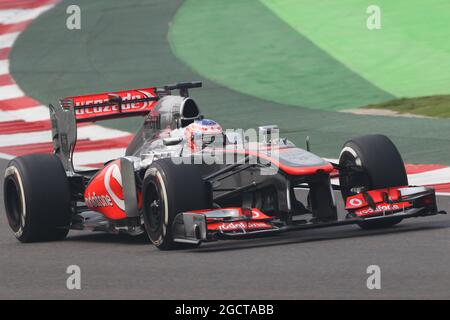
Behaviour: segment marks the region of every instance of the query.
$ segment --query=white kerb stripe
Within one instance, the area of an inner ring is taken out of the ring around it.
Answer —
[[[446,168],[432,170],[420,173],[412,174],[408,174],[408,180],[410,185],[433,185],[437,184],[450,183],[450,167]],[[338,185],[339,183],[339,178],[333,178],[331,183]],[[338,163],[338,159],[330,159],[324,158],[325,160]]]
[[[51,130],[47,130],[43,131],[24,133],[8,134],[0,135],[0,147],[11,146],[40,143],[51,142]],[[127,132],[106,128],[96,125],[89,126],[78,128],[77,135],[77,140],[85,139],[89,139],[95,141],[106,139],[112,139],[127,136],[131,134]]]
[[[131,134],[129,132],[113,129],[107,128],[97,125],[92,125],[83,127],[77,129],[77,140],[84,139],[89,139],[93,141],[108,139],[118,138],[128,136]]]
[[[408,175],[409,185],[432,185],[439,184],[450,183],[450,168],[444,168],[421,173]]]
[[[9,60],[0,60],[0,75],[10,74],[9,73]]]
[[[450,168],[445,168],[436,170],[415,174],[409,174],[408,179],[409,185],[416,185],[420,186],[427,185],[433,185],[450,183]],[[332,178],[331,183],[335,185],[339,185],[339,178]]]
[[[74,166],[80,170],[84,170],[93,169],[87,165],[94,164],[103,163],[109,160],[114,159],[121,157],[125,154],[126,148],[115,148],[113,149],[108,149],[104,150],[92,151],[78,152],[74,153]],[[0,158],[9,160],[14,158],[16,156],[10,154],[0,153]]]
[[[113,149],[108,149],[95,151],[75,152],[73,161],[75,166],[80,166],[99,163],[103,163],[109,160],[118,158],[124,156],[126,148],[115,148]]]
[[[15,156],[3,153],[0,153],[0,157],[1,159],[5,159],[10,160],[14,158]]]
[[[2,24],[11,24],[18,23],[36,18],[37,16],[53,7],[53,5],[48,5],[30,9],[14,9],[0,10],[0,20]]]
[[[49,111],[48,107],[42,106],[38,106],[36,107],[28,108],[9,111],[0,111],[0,122],[12,121],[16,121],[21,120],[30,122],[35,121],[50,120]]]
[[[1,35],[0,36],[0,49],[12,47],[13,44],[17,38],[19,36],[20,32],[11,32],[13,33],[8,33]],[[0,10],[0,14],[1,16],[1,12]],[[0,17],[0,21],[2,21],[1,19]]]
[[[20,88],[20,87],[15,84],[10,85],[0,86],[0,101],[10,99],[21,97],[25,96],[24,95],[24,93]]]

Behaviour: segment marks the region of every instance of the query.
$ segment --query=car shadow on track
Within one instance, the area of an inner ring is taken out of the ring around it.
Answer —
[[[362,230],[354,226],[346,226],[326,229],[304,230],[280,234],[254,236],[247,238],[236,240],[225,240],[204,244],[198,248],[192,249],[181,250],[182,252],[203,253],[227,251],[279,246],[314,242],[329,241],[334,241],[352,238],[361,238],[383,236],[392,236],[412,232],[424,232],[450,228],[450,219],[431,222],[423,222],[411,224],[402,224],[390,228],[377,230]],[[151,242],[145,234],[135,237],[124,234],[117,235],[99,232],[91,233],[79,231],[70,235],[65,241],[72,242],[83,242],[109,244],[138,245],[151,245]]]
[[[76,234],[71,234],[63,241],[76,242],[82,242],[105,243],[131,245],[147,245],[151,244],[151,243],[146,234],[141,235],[137,236],[131,236],[126,234],[122,234],[118,235],[99,232],[88,233],[88,232],[79,232]]]
[[[240,250],[297,244],[314,242],[344,240],[345,239],[383,236],[407,233],[412,232],[419,232],[432,231],[450,228],[450,221],[443,221],[439,226],[435,223],[427,224],[400,225],[386,229],[374,230],[364,230],[345,227],[333,231],[329,230],[325,232],[317,230],[298,231],[287,234],[280,234],[262,238],[262,237],[220,242],[215,242],[189,251],[196,253],[205,253],[227,251]]]

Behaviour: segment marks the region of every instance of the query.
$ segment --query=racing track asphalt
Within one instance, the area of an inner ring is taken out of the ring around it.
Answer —
[[[0,298],[7,299],[21,298],[92,299],[174,299],[178,298],[207,299],[227,299],[373,298],[450,298],[450,279],[448,246],[450,241],[450,218],[446,216],[409,220],[390,230],[366,232],[352,226],[298,232],[268,238],[208,244],[190,251],[160,252],[145,241],[99,233],[71,232],[66,241],[25,245],[17,242],[8,227],[4,213],[0,178]],[[106,44],[120,44],[113,27],[99,30],[110,31],[111,38],[97,37],[105,46],[101,51],[87,50],[93,62],[105,61],[95,69],[94,75],[88,72],[67,72],[67,66],[56,70],[54,76],[43,67],[40,73],[31,68],[35,77],[42,82],[43,73],[47,76],[52,86],[61,83],[59,90],[52,91],[55,97],[63,96],[67,92],[105,87],[134,87],[147,81],[154,83],[150,76],[159,78],[157,84],[192,78],[192,73],[181,65],[171,62],[174,69],[167,69],[169,64],[159,63],[152,64],[153,72],[134,73],[127,77],[122,70],[114,70],[104,56],[108,53],[120,54],[119,50],[111,50]],[[249,118],[237,119],[230,117],[230,104],[244,104],[249,114],[255,114],[257,109],[272,110],[273,104],[243,96],[233,100],[234,94],[208,82],[204,91],[198,91],[199,97],[207,107],[208,114],[226,119],[225,126],[235,121],[247,122]],[[382,274],[382,290],[372,292],[366,288],[366,268],[373,264],[380,265]],[[333,145],[336,149],[347,134],[338,128],[332,140],[322,133],[321,127],[313,130],[320,138],[316,146],[325,146],[317,154],[323,154]],[[73,264],[80,266],[82,273],[82,289],[78,291],[66,290],[66,268]],[[45,54],[41,56],[32,51],[37,57],[48,56],[50,61],[71,51],[52,42],[54,37],[48,36],[49,42],[37,47],[44,50]],[[167,32],[146,27],[141,29],[158,33],[149,39],[159,39],[154,50],[161,51],[161,56],[170,54],[165,39]],[[431,134],[422,140],[430,157],[436,157],[431,144],[438,146],[442,157],[449,153],[441,150],[445,144]],[[163,3],[175,3],[170,10],[158,5],[152,6],[153,12],[159,8],[170,17],[180,1]],[[61,79],[61,74],[71,77],[78,73],[83,81],[72,81],[73,87]],[[18,39],[17,56],[26,51],[19,50],[34,33]],[[292,109],[280,105],[275,123]],[[450,211],[449,198],[439,198],[440,207]],[[167,27],[165,15],[154,14],[154,18]],[[20,67],[26,68],[26,64],[17,64],[15,77],[20,74]],[[26,91],[38,95],[38,90],[25,86]],[[6,161],[0,159],[0,173],[4,171]],[[128,22],[137,21],[147,24],[149,19],[133,19]],[[142,57],[148,58],[152,52],[142,50]],[[111,10],[108,14],[124,14],[122,10]],[[101,77],[104,70],[111,71],[110,77]],[[42,67],[45,59],[35,63],[29,59],[24,59]],[[293,129],[299,126],[295,117],[291,122]],[[391,120],[387,119],[380,130],[388,127]],[[51,97],[40,97],[39,101],[52,101]],[[417,159],[417,155],[409,152],[409,158]],[[109,19],[103,19],[100,25],[108,24]],[[309,123],[304,114],[302,125]],[[375,120],[364,118],[369,123],[375,124]],[[59,7],[61,15],[65,17],[63,7]],[[140,50],[127,50],[138,55]],[[224,102],[217,104],[219,95]],[[267,116],[261,113],[260,118],[266,120]],[[407,145],[403,137],[397,138]],[[314,122],[304,134],[309,133]],[[325,121],[322,116],[313,116]],[[339,126],[350,126],[347,122]],[[401,130],[406,137],[408,132]],[[135,63],[137,57],[129,62]]]
[[[100,233],[71,232],[65,241],[35,244],[21,244],[16,241],[7,224],[1,195],[0,233],[0,299],[30,299],[208,299],[334,299],[349,298],[353,299],[434,298],[450,298],[450,257],[449,253],[450,233],[450,217],[444,216],[408,220],[396,227],[388,230],[366,232],[354,226],[347,226],[296,232],[268,238],[211,243],[189,251],[160,252],[146,241]],[[81,290],[69,291],[66,287],[66,267],[74,264],[81,267]],[[367,275],[366,270],[369,265],[379,265],[381,269],[381,290],[369,290],[366,286]],[[450,211],[449,198],[439,197],[440,208]],[[0,172],[4,172],[6,161],[0,160]]]

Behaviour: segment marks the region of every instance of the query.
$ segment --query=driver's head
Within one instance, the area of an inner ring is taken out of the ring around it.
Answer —
[[[196,120],[185,128],[185,134],[188,145],[192,152],[194,152],[202,150],[206,147],[219,144],[223,144],[223,133],[222,128],[219,124],[212,120],[206,119]]]

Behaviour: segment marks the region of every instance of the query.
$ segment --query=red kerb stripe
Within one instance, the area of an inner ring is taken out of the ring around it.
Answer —
[[[30,24],[32,20],[27,20],[22,22],[10,24],[1,24],[0,22],[0,35],[5,35],[3,34],[11,33],[20,32],[26,29],[26,27]]]
[[[444,184],[430,185],[430,187],[433,187],[436,191],[437,192],[450,192],[450,183],[446,183]]]
[[[405,169],[406,167],[407,174],[416,174],[440,169],[448,167],[444,165],[432,164],[405,164]]]
[[[124,137],[115,139],[108,139],[96,141],[86,140],[78,140],[76,145],[75,152],[91,151],[98,150],[104,150],[115,148],[126,148],[131,140],[132,139],[132,135]],[[44,143],[31,144],[15,146],[0,147],[0,153],[11,154],[9,155],[19,156],[34,153],[49,153],[53,152],[53,147],[51,142]]]
[[[0,110],[6,111],[15,110],[34,107],[39,105],[41,104],[37,101],[29,97],[21,97],[19,98],[9,99],[0,101]]]
[[[12,121],[0,122],[0,134],[8,134],[23,133],[32,132],[43,131],[51,129],[51,124],[50,120],[46,120],[38,121],[27,122],[22,120],[18,120],[16,121]]]
[[[11,48],[2,48],[4,49],[0,49],[0,60],[4,60],[7,59],[11,50]]]
[[[3,86],[15,84],[15,83],[13,79],[9,74],[4,74],[6,75],[0,75],[0,86]]]
[[[15,9],[31,9],[47,5],[58,2],[57,0],[2,0],[0,4],[0,10]]]

